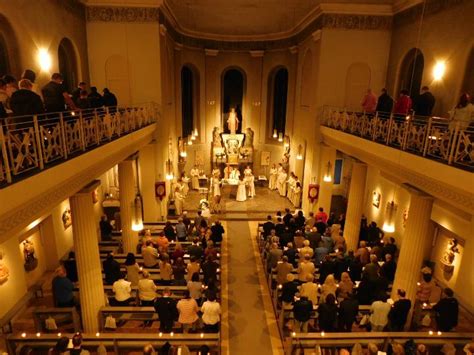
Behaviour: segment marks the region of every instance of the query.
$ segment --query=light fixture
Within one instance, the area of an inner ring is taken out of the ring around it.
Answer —
[[[330,182],[332,181],[331,168],[332,165],[328,160],[326,172],[323,177],[323,181],[326,182]]]
[[[184,159],[185,158],[187,157],[186,147],[187,143],[186,144],[185,140],[180,137],[178,138],[178,142],[179,156]]]
[[[41,71],[48,72],[51,68],[52,64],[52,60],[51,57],[46,48],[40,48],[38,51],[38,63],[40,67]]]
[[[141,195],[137,194],[134,201],[134,219],[132,223],[132,230],[135,231],[139,231],[143,230],[144,226],[143,227],[142,208],[142,202]]]
[[[290,139],[288,135],[285,135],[284,138],[284,148],[288,148],[290,145]]]
[[[273,132],[273,138],[276,139],[278,138],[278,134],[277,129],[274,129]]]
[[[446,63],[443,61],[438,61],[433,68],[433,77],[435,81],[438,81],[443,79],[446,69]]]
[[[303,146],[300,144],[299,144],[296,157],[297,160],[303,160]]]
[[[383,223],[382,229],[384,232],[389,233],[393,233],[395,230],[394,215],[397,207],[396,206],[393,200],[391,202],[387,203],[387,205],[384,224]]]
[[[193,134],[196,138],[198,135],[198,130],[196,127],[193,132]]]
[[[190,136],[188,136],[188,140],[187,143],[188,145],[192,145],[193,144],[192,140],[193,142],[193,137],[195,136],[192,135]]]
[[[169,158],[166,162],[166,180],[171,181],[169,180],[173,180],[174,177],[172,163],[170,159]]]
[[[283,142],[283,133],[280,132],[278,135],[278,140],[279,142]]]

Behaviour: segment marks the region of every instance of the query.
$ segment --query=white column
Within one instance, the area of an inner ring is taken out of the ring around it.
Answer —
[[[317,208],[322,207],[329,216],[331,205],[332,195],[334,176],[334,170],[336,154],[336,149],[332,147],[322,144],[321,147],[320,159],[319,170],[319,186],[320,184],[319,197],[317,203]],[[324,176],[328,174],[328,162],[329,164],[329,175],[331,179],[330,181],[324,181]]]
[[[348,198],[348,202],[344,232],[344,236],[346,240],[347,250],[357,250],[360,230],[361,217],[363,212],[364,201],[366,188],[367,166],[366,164],[359,162],[353,162],[352,169],[350,187]]]
[[[431,241],[430,234],[430,221],[432,210],[433,198],[425,193],[407,185],[406,185],[411,197],[408,217],[399,256],[395,278],[392,289],[392,298],[396,297],[397,289],[404,289],[408,298],[414,303],[416,294],[417,286],[420,276],[420,272],[422,265],[426,248]]]
[[[155,160],[155,153],[156,145],[155,143],[151,143],[142,148],[139,153],[140,191],[142,197],[144,216],[144,222],[156,222],[159,220],[160,214],[159,208],[155,194],[156,171]]]
[[[138,232],[132,231],[132,226],[134,215],[134,207],[135,191],[134,174],[133,170],[135,161],[132,159],[128,159],[118,163],[120,200],[120,212],[122,228],[122,242],[124,253],[135,252],[138,241]]]
[[[94,333],[100,330],[98,313],[101,307],[105,305],[105,299],[103,287],[102,274],[99,251],[96,224],[92,197],[92,193],[99,184],[99,181],[95,181],[70,198],[70,204],[72,220],[74,247],[76,257],[78,273],[78,277],[80,285],[80,297],[82,320],[85,333]]]

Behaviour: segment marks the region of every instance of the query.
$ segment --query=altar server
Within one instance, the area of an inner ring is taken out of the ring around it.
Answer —
[[[200,176],[199,170],[197,166],[193,166],[195,167],[191,169],[190,173],[191,177],[191,181],[192,189],[197,190],[199,189],[199,174]]]
[[[278,175],[277,182],[277,186],[280,196],[286,197],[286,193],[287,183],[286,185],[287,180],[287,176],[288,176],[285,170],[282,168],[281,172]]]
[[[277,183],[278,171],[275,164],[273,164],[270,170],[269,183],[269,188],[270,190],[274,190],[277,189]]]
[[[239,180],[237,191],[237,193],[236,200],[240,202],[246,201],[247,198],[246,193],[246,183],[243,177]]]

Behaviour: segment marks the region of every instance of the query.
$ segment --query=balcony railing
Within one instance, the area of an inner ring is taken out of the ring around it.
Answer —
[[[325,106],[322,111],[321,118],[321,125],[398,149],[470,171],[474,171],[474,128],[473,124],[436,117],[424,117],[413,115],[401,116],[388,113],[382,113],[368,114],[360,112],[352,112],[337,108]]]
[[[66,160],[70,159],[156,122],[159,114],[158,104],[149,103],[143,105],[131,107],[113,107],[43,114],[32,116],[11,117],[0,120],[0,188],[13,183],[25,177],[32,175]]]

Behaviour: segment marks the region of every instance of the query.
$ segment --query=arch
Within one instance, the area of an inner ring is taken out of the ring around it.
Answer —
[[[312,81],[312,61],[313,63],[312,53],[310,49],[308,49],[304,56],[301,74],[300,100],[300,105],[308,108],[311,104],[311,100],[312,88],[311,89]]]
[[[409,94],[412,98],[419,95],[422,84],[424,65],[424,57],[420,49],[416,48],[412,48],[404,57],[401,63],[398,80],[397,93],[404,89],[408,90]]]
[[[18,47],[18,41],[13,28],[7,18],[0,14],[0,76],[7,74],[11,74],[18,77],[21,73],[19,72],[21,67],[20,58]]]
[[[349,109],[357,110],[361,110],[360,104],[364,95],[366,91],[370,86],[371,80],[371,71],[369,65],[365,63],[352,63],[349,67],[346,74],[345,89],[345,93],[344,106]]]
[[[288,83],[289,73],[287,68],[283,66],[278,66],[270,72],[268,81],[267,100],[267,110],[269,119],[268,122],[268,136],[271,137],[275,128],[278,132],[285,133],[287,109]]]
[[[114,92],[117,97],[119,104],[127,105],[131,105],[130,84],[129,77],[128,64],[127,59],[120,55],[113,55],[106,60],[105,67],[106,84],[109,89]]]
[[[182,137],[186,137],[192,134],[194,128],[199,127],[199,101],[200,97],[199,93],[200,83],[199,72],[196,67],[190,64],[184,64],[181,69],[181,105],[182,127]]]
[[[467,62],[465,68],[464,76],[461,90],[463,93],[466,92],[470,94],[472,102],[474,102],[474,46],[472,46],[468,56]]]
[[[223,118],[222,126],[225,127],[225,131],[227,132],[227,125],[223,124],[226,120],[231,108],[235,108],[236,110],[237,116],[240,122],[237,132],[240,133],[242,130],[242,114],[246,84],[246,73],[239,67],[229,67],[224,70],[222,74],[222,120]]]
[[[76,53],[73,45],[71,41],[67,38],[63,38],[60,42],[58,48],[58,63],[59,71],[63,77],[65,88],[71,93],[78,81],[78,69],[77,62],[78,64]]]

